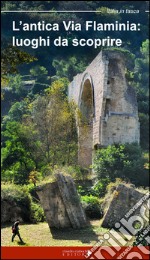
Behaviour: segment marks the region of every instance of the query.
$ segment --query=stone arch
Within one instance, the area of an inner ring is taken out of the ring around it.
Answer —
[[[68,88],[68,94],[69,100],[73,99],[84,116],[85,120],[77,120],[78,130],[78,142],[79,146],[78,153],[78,161],[79,165],[86,167],[90,166],[92,162],[92,155],[94,159],[94,150],[116,143],[126,143],[139,142],[140,133],[139,130],[139,123],[137,102],[134,90],[128,84],[125,74],[125,59],[124,54],[119,51],[114,51],[102,50],[86,69],[83,73],[76,75]],[[88,95],[90,99],[88,102]]]
[[[78,125],[78,143],[79,147],[78,154],[78,161],[81,166],[85,167],[89,167],[92,163],[93,140],[93,119],[95,115],[95,111],[94,92],[94,88],[92,78],[87,72],[83,77],[80,88],[79,102],[78,106],[80,110],[81,114],[80,122]]]
[[[84,75],[82,80],[80,89],[79,102],[78,106],[80,110],[85,118],[86,120],[87,118],[88,123],[92,123],[93,119],[95,116],[95,109],[94,92],[94,87],[93,83],[92,78],[89,73],[84,74]]]

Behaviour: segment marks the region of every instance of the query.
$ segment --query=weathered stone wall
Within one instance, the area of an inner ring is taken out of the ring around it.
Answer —
[[[112,200],[111,200],[107,210],[105,214],[103,219],[102,226],[103,227],[109,228],[116,227],[115,224],[121,220],[123,218],[128,219],[126,220],[127,222],[129,218],[126,218],[125,216],[139,201],[139,200],[145,196],[145,194],[138,191],[131,187],[121,184],[120,183],[112,195]],[[143,210],[143,215],[140,214],[142,214],[141,207],[140,205],[144,205],[144,202],[143,204],[139,204],[139,208],[138,206],[136,210],[133,210],[129,216],[135,215],[139,215],[142,216],[142,219],[145,215],[145,221],[147,217],[147,222],[149,218],[147,214]],[[148,199],[144,201],[147,203],[147,202]]]
[[[78,161],[79,165],[85,166],[86,168],[86,163],[88,160],[88,164],[91,165],[92,163],[93,143],[93,130],[91,125],[87,125],[83,126],[78,126]]]
[[[56,174],[56,181],[52,183],[49,183],[39,187],[37,187],[37,193],[40,199],[42,207],[44,208],[45,215],[50,228],[54,227],[57,228],[65,228],[67,227],[80,228],[86,225],[86,219],[85,214],[83,210],[76,190],[75,185],[71,177],[69,176],[64,176],[60,174]]]
[[[46,184],[41,187],[38,188],[37,193],[40,199],[41,204],[44,210],[47,221],[50,227],[55,227],[59,228],[60,227],[64,227],[71,226],[70,222],[68,218],[67,214],[63,201],[62,201],[60,193],[57,182],[53,182],[55,183],[50,183]]]
[[[69,100],[73,99],[77,104],[83,114],[84,114],[83,107],[83,102],[85,106],[91,106],[86,99],[90,96],[85,97],[86,89],[89,93],[89,83],[90,85],[92,98],[91,109],[93,116],[92,120],[89,119],[88,125],[90,125],[89,132],[85,133],[83,137],[81,128],[83,128],[83,124],[79,123],[79,129],[78,133],[79,139],[79,164],[82,166],[90,166],[92,159],[92,151],[95,146],[102,147],[114,143],[139,142],[139,124],[137,102],[134,90],[127,84],[125,76],[125,68],[124,57],[122,53],[115,51],[101,51],[85,71],[85,72],[74,77],[74,79],[69,86],[68,91]],[[87,146],[85,143],[85,139],[87,139]],[[90,137],[91,141],[88,141]]]

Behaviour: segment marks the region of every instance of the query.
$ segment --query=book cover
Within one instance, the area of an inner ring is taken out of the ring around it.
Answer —
[[[148,224],[149,212],[148,200],[149,196],[149,138],[149,5],[149,1],[1,1],[1,116],[2,120],[1,145],[2,152],[1,189],[1,259],[149,259],[149,228]]]

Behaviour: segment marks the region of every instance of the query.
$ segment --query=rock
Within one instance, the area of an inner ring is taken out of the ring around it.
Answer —
[[[122,218],[125,218],[125,215],[130,211],[132,213],[128,215],[130,216],[135,215],[140,215],[140,208],[142,207],[137,207],[137,209],[132,211],[132,212],[129,210],[132,210],[135,205],[145,194],[140,192],[136,190],[132,187],[129,187],[125,185],[121,184],[119,184],[115,191],[113,193],[113,197],[104,216],[102,224],[102,227],[109,228],[115,227],[115,225],[118,221],[119,223]]]
[[[56,177],[56,181],[52,183],[49,183],[39,187],[37,187],[37,193],[39,197],[46,216],[46,218],[50,228],[54,227],[57,228],[62,228],[71,227],[76,229],[84,227],[87,223],[86,218],[77,193],[75,185],[71,177],[69,176],[64,176],[61,174],[57,174]]]
[[[17,221],[15,220],[18,219],[21,221],[23,221],[22,217],[21,214],[22,216],[21,208],[17,206],[17,204],[12,200],[1,199],[1,223],[5,223]]]

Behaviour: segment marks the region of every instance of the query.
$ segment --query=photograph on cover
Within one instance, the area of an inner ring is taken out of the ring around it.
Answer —
[[[56,259],[106,259],[110,258],[129,259],[135,257],[142,259],[148,259],[149,230],[148,225],[149,153],[149,6],[149,1],[1,1],[1,125],[1,233],[2,259],[15,259],[17,253],[19,258]]]

